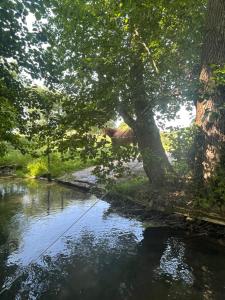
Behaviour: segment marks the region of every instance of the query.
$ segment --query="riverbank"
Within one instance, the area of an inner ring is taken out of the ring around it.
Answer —
[[[130,218],[135,218],[145,223],[146,227],[169,227],[175,229],[184,229],[187,235],[201,236],[205,236],[225,246],[225,218],[224,214],[217,211],[208,211],[194,207],[190,198],[190,194],[184,190],[181,183],[169,184],[158,190],[152,190],[148,183],[147,179],[140,170],[138,165],[139,172],[137,176],[130,176],[119,181],[117,184],[107,188],[106,186],[98,184],[97,179],[92,173],[93,168],[91,167],[57,179],[57,182],[66,185],[94,193],[102,197],[111,204],[110,210],[117,213]]]
[[[172,182],[164,186],[157,190],[150,187],[140,162],[131,162],[128,166],[130,169],[129,175],[118,180],[116,184],[109,186],[103,184],[99,184],[98,179],[93,173],[94,167],[83,168],[80,166],[79,170],[62,176],[54,179],[58,183],[80,189],[86,192],[90,192],[104,199],[111,204],[111,210],[119,214],[145,222],[146,226],[163,227],[167,226],[171,228],[184,229],[188,234],[201,235],[206,235],[213,238],[225,245],[225,214],[221,211],[200,209],[193,206],[193,201],[191,201],[191,194],[185,190],[181,182]],[[42,180],[47,178],[40,177]]]
[[[156,206],[154,209],[141,205],[137,200],[136,202],[134,198],[129,197],[129,198],[122,197],[118,194],[113,193],[109,193],[105,200],[111,203],[110,211],[117,213],[130,218],[135,218],[145,223],[146,228],[151,227],[167,227],[176,230],[183,230],[187,236],[197,237],[200,236],[204,236],[208,238],[212,241],[220,244],[221,245],[225,246],[225,219],[215,214],[212,216],[205,212],[192,209],[193,210],[185,210],[185,208],[179,207],[171,207],[171,208],[162,210],[160,207],[158,210]]]
[[[18,150],[9,148],[7,154],[0,158],[0,176],[15,176],[23,178],[33,178],[42,176],[45,174],[51,173],[52,178],[57,178],[70,173],[90,167],[94,164],[93,160],[82,161],[76,153],[75,153],[73,158],[67,157],[63,157],[60,153],[56,152],[51,154],[50,165],[49,167],[48,162],[48,158],[45,156],[41,156],[41,153],[37,153],[37,157],[30,154],[23,154]]]

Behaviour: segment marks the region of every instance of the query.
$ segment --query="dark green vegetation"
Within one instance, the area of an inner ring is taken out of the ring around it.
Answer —
[[[174,185],[180,190],[190,191],[195,203],[208,207],[216,206],[222,208],[225,201],[224,163],[225,147],[224,69],[225,61],[225,4],[223,0],[180,0],[106,1],[62,0],[14,1],[8,0],[0,3],[0,43],[0,142],[1,162],[6,163],[7,157],[3,157],[9,148],[11,157],[19,151],[26,156],[25,160],[32,175],[47,173],[49,178],[60,174],[63,168],[67,171],[94,162],[96,166],[95,172],[103,181],[107,181],[112,171],[117,178],[125,172],[124,163],[137,158],[143,162],[143,166],[148,179],[148,189],[154,192],[166,191],[168,186]],[[116,121],[120,116],[133,131],[137,143],[117,146],[108,140],[103,133],[107,123]],[[197,111],[195,124],[190,128],[166,130],[161,136],[158,127],[165,128],[167,121],[173,119],[184,104],[188,109],[196,105]],[[32,29],[26,26],[27,17],[34,16]],[[36,79],[42,80],[46,87],[39,87],[32,82]],[[172,154],[173,162],[169,162],[165,150]],[[132,188],[138,188],[138,184],[131,182]]]

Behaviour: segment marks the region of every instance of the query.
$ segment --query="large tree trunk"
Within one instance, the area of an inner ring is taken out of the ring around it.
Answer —
[[[135,116],[136,116],[135,120],[130,117],[123,111],[123,116],[126,123],[132,128],[134,132],[136,137],[143,162],[143,166],[151,184],[155,186],[159,186],[163,184],[165,180],[165,176],[168,171],[171,171],[172,168],[169,162],[161,141],[160,134],[154,119],[153,106],[147,97],[145,90],[144,80],[143,76],[144,72],[144,68],[141,59],[134,59],[134,63],[130,71],[130,80],[131,100],[134,107]]]
[[[206,18],[205,38],[203,44],[201,64],[200,80],[202,84],[202,99],[197,101],[196,106],[196,124],[199,128],[199,132],[197,138],[196,151],[195,175],[203,182],[208,180],[224,162],[225,136],[225,88],[224,83],[216,81],[213,72],[213,66],[217,65],[217,68],[222,68],[225,64],[225,0],[208,0],[208,12]]]
[[[155,123],[153,116],[149,117],[144,117],[136,122],[135,131],[138,144],[139,148],[143,161],[143,167],[150,181],[153,185],[158,186],[162,185],[165,181],[165,176],[167,172],[171,171],[171,166],[169,162],[166,154],[161,142],[159,131]]]

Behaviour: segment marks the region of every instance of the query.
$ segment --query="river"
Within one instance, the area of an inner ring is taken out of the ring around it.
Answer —
[[[47,299],[100,300],[124,300],[205,299],[225,299],[225,248],[200,237],[188,237],[183,232],[171,230],[167,228],[153,228],[145,230],[144,224],[134,219],[128,219],[110,211],[108,203],[97,198],[93,195],[53,183],[40,182],[36,180],[0,179],[0,291],[8,287],[0,296],[0,299]]]

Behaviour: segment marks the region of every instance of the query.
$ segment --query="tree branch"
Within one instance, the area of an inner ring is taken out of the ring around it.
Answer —
[[[142,41],[140,36],[136,28],[134,31],[134,37],[138,37],[140,41],[139,42],[144,48],[147,52],[152,62],[153,67],[157,75],[158,73],[159,75],[159,70],[155,61],[153,58],[151,53],[149,47],[147,47],[146,43]]]
[[[143,42],[140,43],[143,45],[149,56],[152,61],[152,64],[155,70],[156,74],[159,74],[159,70],[154,59],[153,59],[149,49],[145,43]]]
[[[136,124],[136,122],[133,118],[126,110],[124,107],[124,105],[120,104],[119,108],[119,112],[120,114],[123,118],[126,124],[127,122],[128,126],[132,128],[133,130]]]

